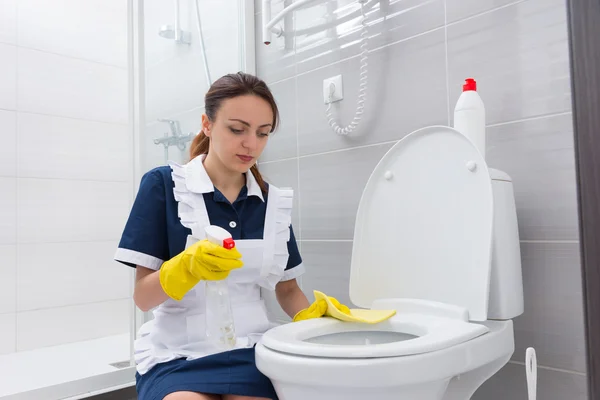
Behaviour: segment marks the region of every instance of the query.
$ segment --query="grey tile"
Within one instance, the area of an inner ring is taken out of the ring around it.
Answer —
[[[578,223],[573,138],[572,114],[560,115],[491,127],[487,131],[487,161],[490,166],[507,172],[513,179],[521,240],[578,240]]]
[[[515,333],[516,349],[512,359],[523,362],[526,347],[535,347],[537,354],[538,364],[559,369],[581,372],[586,372],[586,346],[584,332],[584,318],[581,275],[580,270],[579,245],[571,243],[523,243],[521,247],[525,303],[525,311],[523,315],[515,319]]]
[[[358,130],[347,136],[336,135],[329,126],[326,115],[326,106],[323,101],[322,88],[322,80],[342,73],[344,100],[333,104],[333,115],[340,125],[348,125],[355,114],[359,82],[359,58],[354,58],[298,76],[298,115],[299,155],[312,154],[399,139],[419,128],[430,125],[447,125],[447,97],[445,73],[445,61],[444,30],[440,29],[378,50],[369,55],[368,82],[365,111]]]
[[[297,127],[296,104],[296,81],[294,77],[274,84],[269,85],[278,106],[280,117],[280,123],[278,129],[272,134],[266,147],[261,157],[262,162],[279,160],[297,157]]]
[[[292,77],[296,74],[296,68],[293,30],[294,32],[294,20],[293,13],[289,13],[284,19],[283,26],[287,33],[280,37],[272,35],[272,42],[268,45],[263,44],[262,26],[262,12],[255,14],[255,37],[256,75],[268,83],[274,82]],[[280,9],[283,9],[283,2],[272,5],[272,16],[275,16]]]
[[[299,210],[300,198],[298,179],[298,159],[290,159],[292,160],[279,161],[259,164],[259,169],[265,181],[274,185],[280,188],[287,187],[291,187],[294,191],[292,218],[292,226],[297,240],[299,240],[300,232]]]
[[[531,0],[516,4],[448,26],[448,73],[450,93],[450,103],[452,110],[457,100],[465,78],[472,77],[478,80],[478,88],[486,107],[487,124],[511,121],[571,110],[567,24],[564,0]]]
[[[300,201],[301,231],[302,240],[352,240],[354,233],[354,225],[357,208],[365,185],[373,170],[383,155],[391,148],[392,144],[379,145],[307,157],[300,158],[300,177],[301,197]]]
[[[296,11],[295,22],[296,29],[295,46],[299,73],[309,71],[359,54],[363,19],[358,1],[352,0],[328,0],[314,3]],[[374,49],[444,26],[444,0],[403,0],[401,1],[384,1],[370,2],[364,8],[368,32],[368,49]]]
[[[303,261],[306,268],[306,272],[302,278],[302,289],[310,301],[314,301],[314,297],[313,290],[317,290],[334,297],[342,303],[351,307],[353,306],[350,300],[349,293],[349,286],[352,245],[352,241],[342,242],[335,242],[303,241]]]
[[[537,398],[545,400],[587,400],[587,379],[584,375],[539,368],[538,374]],[[509,363],[501,370],[482,385],[472,398],[472,400],[503,400],[512,399],[516,400],[527,399],[527,391],[524,365]]]
[[[463,19],[483,13],[488,12],[507,5],[523,1],[525,0],[446,0],[446,9],[447,23],[451,23]]]

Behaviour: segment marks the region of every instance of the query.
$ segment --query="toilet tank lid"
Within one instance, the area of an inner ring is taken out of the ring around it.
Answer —
[[[512,182],[512,178],[506,173],[502,171],[496,169],[490,168],[488,168],[490,176],[491,179],[495,181],[501,181]]]

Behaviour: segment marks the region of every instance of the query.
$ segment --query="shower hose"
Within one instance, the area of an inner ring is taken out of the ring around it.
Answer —
[[[326,111],[328,122],[333,131],[339,135],[347,135],[352,132],[358,127],[364,111],[366,97],[367,85],[368,50],[368,31],[367,18],[365,13],[364,6],[367,0],[359,0],[361,11],[361,29],[360,52],[360,71],[358,96],[355,114],[352,120],[346,127],[342,127],[335,121],[332,110],[332,105],[331,96],[333,95],[335,87],[331,86],[329,93],[330,97]]]

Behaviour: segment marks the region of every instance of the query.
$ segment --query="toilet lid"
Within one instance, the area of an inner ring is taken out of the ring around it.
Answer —
[[[459,132],[449,127],[429,127],[414,132],[401,140],[388,151],[375,168],[364,189],[357,213],[354,236],[350,283],[350,296],[353,303],[361,307],[369,308],[374,300],[385,298],[409,298],[429,300],[460,306],[468,310],[470,321],[482,321],[487,319],[487,311],[490,271],[492,235],[493,203],[491,180],[485,160],[472,142]]]

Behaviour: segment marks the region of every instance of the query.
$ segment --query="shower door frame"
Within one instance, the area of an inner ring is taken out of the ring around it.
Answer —
[[[139,182],[145,171],[142,170],[141,155],[143,131],[145,127],[145,69],[144,36],[144,0],[128,0],[129,11],[128,20],[128,43],[129,47],[128,56],[130,118],[133,134],[133,158],[132,195],[134,199],[139,187]],[[252,74],[256,74],[255,55],[255,13],[253,0],[237,0],[238,6],[238,17],[240,37],[238,50],[241,54],[241,61],[240,70]],[[133,343],[142,324],[151,318],[150,313],[141,311],[131,299],[130,305],[131,315],[130,321],[131,349],[130,353],[132,366],[135,366]],[[135,270],[131,270],[130,279],[132,292],[135,278]]]
[[[587,367],[588,398],[592,400],[600,399],[600,41],[600,0],[567,0],[573,112],[574,136],[579,216],[579,235],[582,276],[582,286],[584,300]]]

